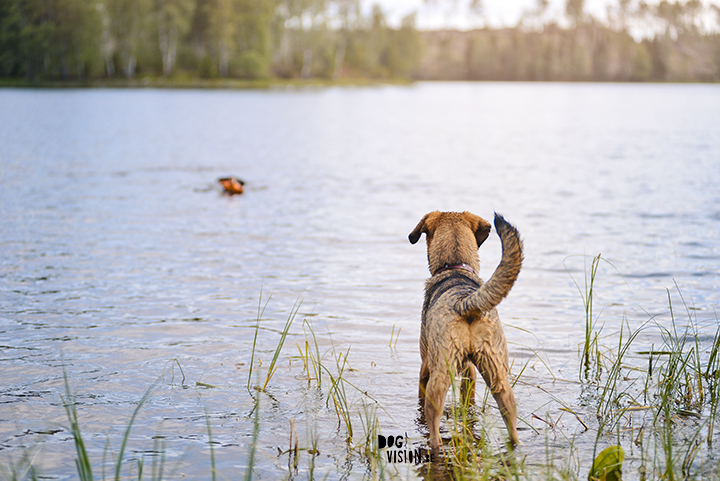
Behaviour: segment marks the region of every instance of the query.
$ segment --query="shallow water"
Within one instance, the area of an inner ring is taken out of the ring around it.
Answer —
[[[132,412],[145,391],[155,386],[131,430],[126,458],[146,457],[146,467],[164,451],[166,475],[204,478],[211,472],[206,416],[210,418],[216,469],[231,479],[244,473],[253,434],[253,399],[246,388],[258,310],[266,305],[255,351],[263,377],[295,303],[302,301],[266,395],[261,395],[255,473],[261,480],[288,476],[286,449],[293,417],[302,447],[317,439],[316,476],[361,478],[367,471],[362,456],[346,455],[345,430],[327,399],[329,378],[321,388],[304,378],[299,351],[314,329],[325,364],[335,369],[334,353],[349,351],[347,379],[360,389],[347,391],[355,413],[376,399],[382,433],[406,433],[416,443],[424,438],[417,408],[419,314],[427,271],[424,244],[410,245],[406,237],[424,213],[433,210],[469,210],[489,220],[497,210],[520,229],[526,248],[524,270],[510,295],[499,307],[516,372],[529,360],[516,391],[521,421],[520,438],[531,462],[544,463],[547,444],[563,450],[563,438],[533,417],[558,418],[561,399],[582,411],[578,369],[585,314],[579,288],[593,255],[604,257],[596,283],[595,312],[607,333],[616,332],[624,319],[634,328],[651,319],[669,323],[668,288],[681,323],[688,320],[682,297],[703,333],[715,334],[720,293],[720,87],[712,85],[421,83],[410,86],[255,91],[129,90],[0,90],[0,367],[0,464],[16,463],[27,453],[50,479],[75,478],[74,448],[62,402],[64,370],[77,397],[80,426],[98,466],[108,440],[116,454]],[[480,250],[481,277],[488,279],[500,259],[500,244],[494,232]],[[231,173],[248,181],[246,195],[223,197],[214,179]],[[591,453],[596,435],[583,432],[566,417],[563,427],[583,453]],[[413,466],[396,466],[403,478],[423,476]],[[309,454],[304,455],[299,479],[307,478]],[[649,334],[640,342],[660,344],[659,335]],[[362,436],[361,420],[355,419],[356,438]]]

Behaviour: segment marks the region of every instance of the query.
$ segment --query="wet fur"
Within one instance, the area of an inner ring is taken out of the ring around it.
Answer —
[[[479,270],[478,248],[488,237],[491,227],[487,221],[471,213],[435,212],[426,214],[409,236],[410,243],[416,244],[422,234],[426,234],[428,260],[431,277],[427,282],[423,308],[420,347],[422,362],[420,374],[419,393],[430,432],[430,445],[437,448],[441,443],[439,428],[446,393],[451,384],[451,376],[462,376],[461,390],[466,401],[474,400],[475,366],[481,374],[497,403],[513,444],[518,444],[515,398],[508,379],[508,349],[502,326],[495,306],[508,294],[518,275],[522,262],[522,242],[516,229],[496,213],[494,223],[503,245],[502,261],[486,284],[476,274]],[[456,267],[463,264],[470,266],[475,272]]]

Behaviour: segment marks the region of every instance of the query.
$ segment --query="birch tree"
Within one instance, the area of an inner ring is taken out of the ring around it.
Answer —
[[[338,39],[334,64],[333,79],[337,79],[341,77],[344,65],[344,61],[347,45],[349,32],[360,17],[360,0],[333,0],[330,7],[334,10],[338,25]]]
[[[128,78],[134,77],[136,70],[138,53],[142,42],[148,29],[148,19],[152,10],[152,5],[149,0],[110,0],[108,4],[110,19],[110,34],[116,43],[119,50],[124,75]]]
[[[237,17],[234,4],[234,0],[213,0],[208,3],[210,10],[208,14],[209,39],[211,44],[211,51],[215,52],[214,56],[216,61],[219,74],[222,77],[227,77],[229,72],[229,64],[231,56],[235,50],[235,45],[234,38],[237,22]]]
[[[189,31],[193,4],[192,0],[156,0],[156,13],[157,30],[160,50],[162,58],[163,72],[163,76],[170,76],[173,72],[176,60],[178,44],[179,40]]]

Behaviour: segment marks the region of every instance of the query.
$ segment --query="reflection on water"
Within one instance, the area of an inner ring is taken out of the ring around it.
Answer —
[[[288,472],[275,448],[286,449],[291,417],[305,446],[315,432],[321,454],[316,461],[319,472],[362,476],[366,469],[360,456],[345,457],[344,433],[324,394],[304,380],[299,351],[313,327],[321,353],[334,345],[348,354],[350,380],[377,401],[382,432],[405,432],[419,443],[425,428],[418,423],[417,394],[419,315],[427,272],[424,247],[409,245],[406,235],[429,210],[469,210],[490,220],[495,209],[517,225],[525,240],[526,262],[517,285],[499,308],[517,365],[531,361],[516,394],[522,419],[558,410],[551,397],[527,386],[541,384],[573,405],[580,396],[577,380],[577,347],[583,335],[584,310],[575,280],[581,287],[590,257],[601,252],[605,259],[597,283],[596,311],[610,333],[625,317],[635,327],[652,317],[668,320],[667,291],[677,284],[701,326],[714,333],[719,290],[720,178],[720,88],[700,85],[418,84],[413,86],[253,92],[121,90],[0,90],[0,339],[3,371],[0,459],[19,459],[26,450],[37,450],[45,473],[67,477],[75,472],[72,443],[60,398],[67,370],[91,454],[101,456],[107,437],[117,451],[126,423],[140,397],[153,385],[154,393],[139,414],[130,441],[138,451],[153,447],[153,436],[163,436],[168,463],[184,474],[201,476],[211,469],[205,414],[210,416],[217,468],[231,477],[242,471],[252,436],[252,401],[246,386],[258,310],[267,303],[256,348],[259,359],[269,363],[293,304],[301,298],[301,312],[292,327],[267,397],[262,398],[256,475],[269,480]],[[500,243],[493,233],[480,252],[482,277],[489,278],[500,257]],[[214,179],[233,173],[248,181],[244,196],[222,197]],[[546,437],[526,427],[520,434],[527,454],[544,462]],[[593,433],[575,439],[592,451]],[[554,383],[544,364],[550,365],[557,379]]]

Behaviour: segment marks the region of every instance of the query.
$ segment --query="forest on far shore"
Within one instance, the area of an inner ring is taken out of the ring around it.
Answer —
[[[548,0],[537,0],[514,27],[485,27],[464,31],[450,29],[426,31],[417,29],[416,14],[407,15],[398,26],[390,26],[379,5],[364,14],[359,0],[0,0],[0,78],[30,83],[152,78],[179,79],[372,79],[596,81],[655,81],[720,82],[720,6],[699,0],[647,2],[638,0],[615,0],[602,20],[585,13],[585,0],[565,0],[562,16],[551,16]],[[469,0],[467,15],[476,15],[482,25],[482,1]],[[461,5],[453,0],[426,0],[427,9],[441,4]]]

